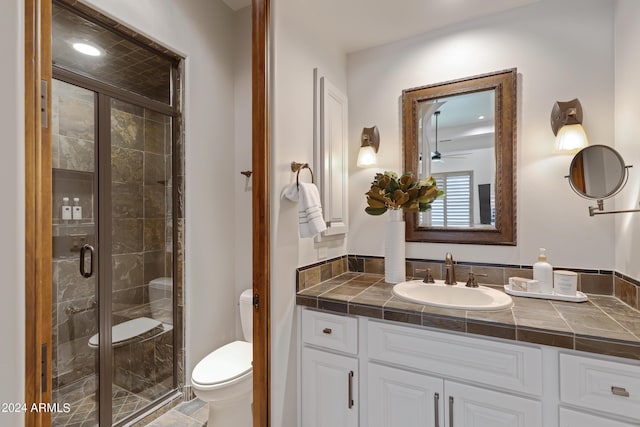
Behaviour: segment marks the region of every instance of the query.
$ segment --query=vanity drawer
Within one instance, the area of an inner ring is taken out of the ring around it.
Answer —
[[[480,339],[373,321],[368,322],[368,353],[370,359],[402,366],[438,375],[486,384],[506,389],[538,396],[542,395],[542,354],[539,348],[521,345],[515,345],[484,339]]]
[[[560,408],[559,415],[560,423],[559,427],[633,427],[638,426],[592,415],[563,408]]]
[[[595,410],[624,416],[640,420],[640,366],[590,358],[560,353],[560,397],[563,402]]]
[[[355,355],[358,351],[358,329],[357,325],[358,319],[354,317],[333,314],[306,309],[302,309],[302,339],[305,344],[309,344]]]

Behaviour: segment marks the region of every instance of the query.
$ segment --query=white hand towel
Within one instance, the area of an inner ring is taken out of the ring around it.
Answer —
[[[326,229],[326,224],[323,218],[319,192],[315,184],[311,183],[299,183],[299,185],[293,184],[286,186],[282,193],[282,196],[292,201],[298,201],[298,217],[300,237],[305,238],[313,237]]]
[[[312,183],[299,183],[299,190],[300,197],[299,206],[299,210],[303,209],[306,215],[310,235],[305,237],[312,237],[326,230],[326,224],[323,218],[322,213],[319,191],[316,185]],[[301,237],[304,237],[301,233]]]

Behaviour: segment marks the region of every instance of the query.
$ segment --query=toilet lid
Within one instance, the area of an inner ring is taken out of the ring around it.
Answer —
[[[252,344],[244,341],[235,341],[217,349],[208,355],[197,364],[192,373],[192,382],[203,385],[210,385],[230,381],[252,370]]]

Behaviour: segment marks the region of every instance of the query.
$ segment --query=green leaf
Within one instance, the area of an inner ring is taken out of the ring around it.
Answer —
[[[387,208],[378,208],[366,207],[365,210],[365,212],[371,215],[376,215],[376,216],[384,214],[386,212]]]
[[[385,188],[385,192],[388,193],[393,193],[395,190],[399,189],[399,185],[397,181],[398,180],[390,179]]]

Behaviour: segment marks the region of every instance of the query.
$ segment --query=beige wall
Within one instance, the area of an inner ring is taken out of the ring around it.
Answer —
[[[25,305],[24,296],[24,217],[25,213],[24,182],[24,37],[24,0],[5,0],[2,4],[0,16],[0,53],[6,62],[0,69],[0,83],[5,100],[0,105],[0,127],[3,133],[2,154],[0,158],[0,195],[5,207],[0,215],[0,258],[3,277],[2,296],[0,300],[0,341],[2,345],[0,352],[0,402],[24,402],[24,354],[25,342],[24,309]],[[0,425],[9,427],[23,425],[23,415],[19,413],[0,413]]]
[[[350,195],[365,193],[376,170],[402,170],[401,114],[399,108],[402,89],[516,67],[519,73],[517,152],[517,247],[412,243],[407,243],[407,258],[442,259],[445,252],[452,251],[456,260],[531,265],[536,261],[539,247],[545,247],[551,263],[556,266],[613,269],[613,217],[589,218],[587,210],[588,202],[573,193],[564,177],[568,172],[571,156],[552,154],[554,137],[549,124],[549,116],[555,101],[579,98],[584,108],[584,126],[592,143],[613,145],[613,2],[598,0],[542,0],[533,4],[496,15],[471,21],[413,38],[348,55],[348,90],[350,110]],[[384,238],[370,230],[382,230],[387,217],[372,217],[363,212],[367,202],[363,197],[352,197],[349,209],[352,228],[348,243],[348,253],[383,256]],[[359,169],[355,166],[361,128],[375,124],[380,128],[381,144],[378,169]]]
[[[247,179],[238,172],[251,169],[252,155],[252,144],[251,119],[252,111],[251,86],[251,8],[247,7],[235,13],[233,24],[233,40],[235,52],[234,63],[234,130],[235,166],[233,180],[235,187],[235,237],[236,241],[235,254],[235,291],[238,298],[244,289],[252,288],[252,211],[251,207],[252,189],[252,178]],[[236,317],[236,336],[242,337],[239,312]]]
[[[640,42],[640,2],[633,0],[617,0],[615,14],[615,128],[615,147],[623,157],[627,165],[632,165],[627,186],[615,199],[615,209],[638,209],[640,198],[640,145],[638,139],[638,117],[640,117],[640,101],[638,97],[640,90],[640,58],[638,54],[638,46]],[[616,241],[615,260],[615,270],[640,281],[640,213],[615,214],[615,237]],[[613,204],[609,202],[608,207],[613,208]]]

